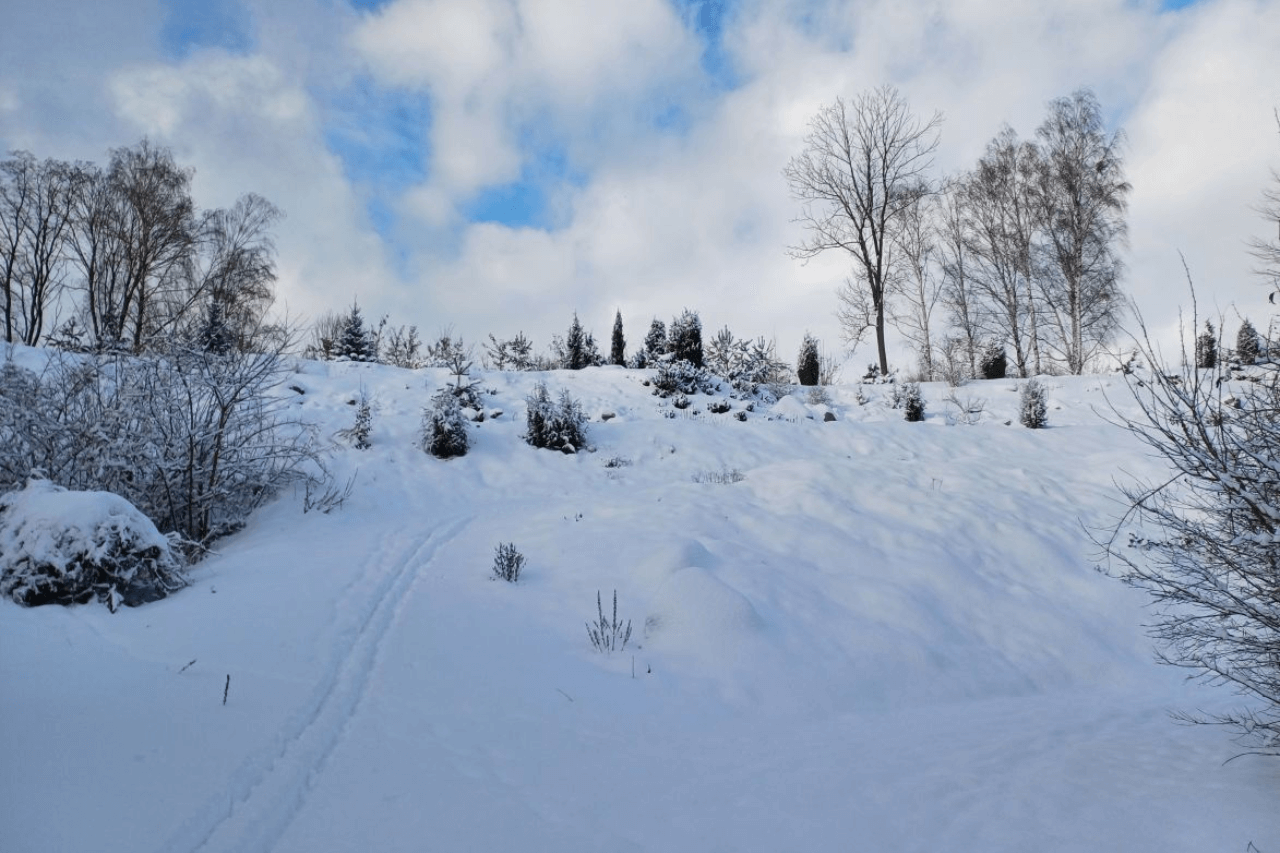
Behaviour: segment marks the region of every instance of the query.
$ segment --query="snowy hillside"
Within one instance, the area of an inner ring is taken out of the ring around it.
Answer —
[[[1280,851],[1280,769],[1272,759],[1239,758],[1225,731],[1173,724],[1166,709],[1229,706],[1236,696],[1191,685],[1153,662],[1141,596],[1096,572],[1088,528],[1102,529],[1121,508],[1113,479],[1161,470],[1128,433],[1104,421],[1109,402],[1129,406],[1125,383],[1113,376],[1047,379],[1049,429],[1021,428],[1015,379],[969,383],[956,394],[985,404],[976,424],[959,424],[944,385],[926,385],[927,420],[909,425],[890,407],[888,386],[836,386],[828,406],[793,396],[744,414],[709,412],[707,395],[682,412],[651,394],[644,371],[594,367],[580,372],[478,374],[488,412],[466,457],[440,462],[417,447],[422,410],[446,372],[304,361],[280,392],[335,445],[330,463],[339,484],[355,476],[351,496],[332,514],[302,513],[302,495],[284,494],[191,571],[192,586],[165,600],[112,614],[99,605],[26,609],[0,601],[0,850],[10,853],[57,851],[645,851],[1246,851]],[[593,451],[566,455],[523,444],[525,398],[539,379],[582,400]],[[594,651],[584,626],[617,593],[618,615],[634,629],[623,652]],[[362,387],[374,404],[372,448],[361,452],[342,441]],[[516,585],[492,578],[494,548],[511,541],[528,560]]]

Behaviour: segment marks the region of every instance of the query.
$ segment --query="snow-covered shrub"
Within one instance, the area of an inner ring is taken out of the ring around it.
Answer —
[[[715,392],[717,385],[715,378],[703,368],[684,360],[661,361],[653,379],[653,385],[656,394],[663,397]]]
[[[517,582],[525,561],[524,556],[515,548],[514,543],[498,544],[495,550],[495,556],[493,570],[495,577],[511,583]]]
[[[982,379],[1004,379],[1007,372],[1007,356],[1003,345],[998,342],[992,341],[985,346],[979,358],[978,372]]]
[[[288,372],[282,354],[288,341],[280,341],[275,349],[251,354],[235,348],[224,356],[176,345],[163,354],[135,357],[115,353],[98,356],[51,354],[41,374],[10,364],[0,369],[0,492],[18,487],[38,469],[51,481],[73,490],[102,490],[121,495],[155,522],[161,531],[179,533],[184,541],[203,545],[242,526],[248,515],[285,485],[303,477],[302,470],[318,461],[312,431],[289,410],[289,400],[273,392]]]
[[[450,387],[438,391],[423,414],[421,443],[424,451],[438,458],[445,459],[464,456],[470,447],[470,438],[467,425],[458,397]]]
[[[901,408],[904,413],[904,419],[909,422],[924,421],[925,405],[919,384],[915,382],[905,382],[894,385],[892,401],[893,408]]]
[[[613,596],[612,620],[604,616],[601,595],[597,593],[598,620],[586,623],[588,635],[594,649],[602,653],[624,650],[632,632],[630,619],[623,625],[617,614],[617,593],[615,589]]]
[[[1152,482],[1132,482],[1122,489],[1129,508],[1103,545],[1114,563],[1112,572],[1127,584],[1150,594],[1155,607],[1148,631],[1159,645],[1159,661],[1184,668],[1205,683],[1227,685],[1255,701],[1252,706],[1200,715],[1178,715],[1189,721],[1219,723],[1233,730],[1246,750],[1280,757],[1280,393],[1280,364],[1265,364],[1256,380],[1228,389],[1213,372],[1205,374],[1185,357],[1182,370],[1162,370],[1152,342],[1144,339],[1141,353],[1152,368],[1148,377],[1127,379],[1140,413],[1132,416],[1113,410],[1118,422],[1167,463],[1174,476],[1160,475]]]
[[[832,401],[828,391],[824,386],[815,385],[811,387],[807,393],[807,402],[811,405],[831,405]]]
[[[731,408],[731,403],[727,400],[721,399],[719,400],[715,400],[708,404],[707,408],[709,412],[716,414],[721,414],[729,412]]]
[[[565,453],[575,453],[587,444],[586,427],[587,418],[578,401],[571,397],[567,390],[562,391],[557,401],[552,401],[545,383],[538,383],[526,401],[527,407],[525,441],[534,447],[560,450]]]
[[[0,594],[26,606],[85,603],[95,598],[114,610],[121,604],[133,606],[159,599],[186,585],[182,572],[182,562],[171,543],[143,513],[119,495],[95,491],[69,491],[46,480],[32,478],[23,489],[0,496]]]
[[[1031,379],[1022,385],[1020,393],[1020,421],[1023,426],[1032,429],[1039,429],[1047,426],[1047,409],[1046,392],[1044,386],[1035,379]]]

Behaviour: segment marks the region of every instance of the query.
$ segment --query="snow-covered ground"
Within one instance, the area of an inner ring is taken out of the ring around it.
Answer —
[[[605,368],[547,374],[479,374],[488,408],[504,413],[475,428],[471,455],[442,463],[416,447],[421,411],[444,371],[302,362],[283,392],[331,438],[352,424],[360,387],[376,401],[371,451],[339,445],[331,462],[339,482],[356,473],[353,494],[333,514],[303,513],[301,495],[283,495],[192,571],[192,586],[164,601],[111,614],[101,605],[28,609],[0,602],[0,851],[67,851],[278,851],[1169,851],[1280,851],[1280,762],[1243,756],[1222,730],[1174,724],[1166,710],[1231,706],[1238,697],[1184,683],[1181,673],[1153,664],[1141,597],[1097,572],[1087,529],[1104,527],[1120,508],[1112,478],[1161,470],[1126,432],[1104,421],[1108,399],[1124,408],[1129,396],[1119,377],[1049,379],[1049,430],[1018,426],[1016,380],[970,383],[958,395],[986,400],[980,424],[949,423],[945,386],[926,386],[927,421],[909,425],[887,406],[887,387],[837,386],[829,408],[791,397],[738,419],[706,411],[707,396],[682,413],[650,395],[642,372]],[[539,377],[583,400],[595,451],[568,456],[523,445],[524,398]],[[635,627],[625,652],[593,651],[584,625],[617,590],[618,613]],[[517,585],[491,579],[494,547],[513,541],[528,561]]]

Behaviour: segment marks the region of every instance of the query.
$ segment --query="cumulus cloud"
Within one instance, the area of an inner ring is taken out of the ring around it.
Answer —
[[[602,336],[619,307],[635,339],[651,316],[669,317],[685,306],[700,309],[708,328],[728,323],[737,333],[775,335],[788,357],[806,329],[836,344],[835,289],[849,272],[848,260],[829,254],[802,266],[785,254],[801,238],[781,169],[800,148],[808,120],[821,105],[886,82],[896,84],[919,113],[945,113],[938,173],[967,169],[1005,122],[1031,138],[1050,99],[1090,85],[1113,122],[1127,129],[1132,202],[1128,286],[1153,325],[1169,326],[1185,296],[1177,250],[1185,251],[1206,302],[1247,312],[1264,303],[1242,241],[1263,229],[1250,208],[1280,157],[1272,111],[1280,102],[1280,76],[1269,72],[1280,53],[1280,6],[1269,0],[1204,0],[1178,12],[1164,12],[1156,0],[1080,0],[1066,4],[1012,4],[995,0],[754,0],[724,5],[711,35],[702,6],[668,0],[392,0],[371,13],[323,0],[245,0],[243,50],[194,49],[176,58],[165,51],[156,6],[14,0],[0,43],[0,141],[45,155],[102,159],[106,149],[148,134],[197,170],[198,203],[228,205],[240,191],[258,191],[288,211],[279,236],[282,296],[296,312],[342,307],[357,295],[369,313],[433,329],[452,322],[468,338],[523,329],[543,345],[576,311]],[[505,186],[527,187],[539,215],[513,224],[472,221],[477,198]]]

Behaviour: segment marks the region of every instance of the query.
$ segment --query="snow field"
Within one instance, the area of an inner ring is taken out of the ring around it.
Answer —
[[[734,421],[731,414],[669,412],[632,371],[599,367],[572,374],[479,374],[487,406],[504,414],[477,427],[469,456],[441,463],[415,447],[421,411],[445,372],[304,362],[282,391],[328,438],[351,425],[361,385],[376,402],[371,451],[337,447],[331,463],[338,481],[357,478],[347,505],[329,515],[302,514],[299,496],[283,495],[193,571],[193,587],[157,604],[111,615],[102,607],[23,609],[0,602],[0,800],[12,817],[0,830],[4,851],[675,850],[1213,850],[1280,849],[1280,770],[1260,759],[1237,759],[1224,732],[1174,725],[1164,711],[1233,702],[1232,696],[1182,685],[1178,674],[1152,664],[1141,598],[1093,570],[1086,528],[1103,526],[1117,509],[1112,477],[1159,471],[1131,438],[1092,411],[1128,394],[1117,377],[1049,378],[1049,430],[1018,427],[1016,380],[976,382],[959,391],[988,401],[981,424],[948,426],[943,386],[926,386],[927,421],[910,425],[886,405],[888,388],[835,387],[829,408],[791,397]],[[524,397],[540,378],[582,400],[596,452],[568,456],[523,445]],[[595,654],[583,626],[614,591],[634,636],[624,653]],[[529,560],[518,585],[491,579],[493,548],[512,541]],[[694,482],[735,470],[741,482]]]

